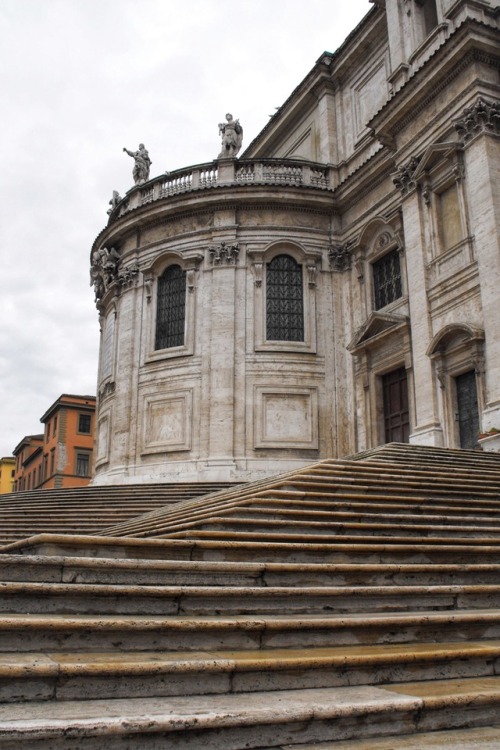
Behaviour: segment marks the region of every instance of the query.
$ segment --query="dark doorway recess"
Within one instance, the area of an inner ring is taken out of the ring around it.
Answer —
[[[460,447],[466,449],[472,449],[477,447],[477,442],[479,430],[479,417],[476,378],[475,371],[472,370],[455,377],[457,402],[457,417],[459,429]]]
[[[410,432],[408,401],[408,388],[406,371],[403,367],[386,374],[382,377],[384,417],[385,439],[386,442],[401,442],[408,443]]]

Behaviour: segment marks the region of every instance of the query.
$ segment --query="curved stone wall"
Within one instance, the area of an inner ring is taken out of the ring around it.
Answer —
[[[92,258],[109,258],[110,274],[102,273],[103,287],[96,289],[101,320],[101,341],[95,483],[146,481],[253,479],[290,469],[337,453],[338,429],[347,416],[337,412],[335,393],[336,369],[339,365],[334,356],[336,331],[332,302],[335,280],[328,248],[336,211],[332,194],[325,185],[299,184],[296,177],[289,184],[243,181],[219,184],[212,189],[192,188],[143,201],[141,197],[157,187],[142,187],[115,208],[108,226],[95,241]],[[266,330],[266,268],[277,255],[290,256],[301,270],[303,306],[303,335],[299,341],[268,340]],[[158,280],[170,265],[181,266],[186,278],[183,345],[155,349]],[[348,430],[342,429],[343,453],[349,452]]]

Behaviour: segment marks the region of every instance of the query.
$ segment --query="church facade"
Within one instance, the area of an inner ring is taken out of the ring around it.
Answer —
[[[391,441],[450,447],[477,447],[479,436],[500,430],[500,92],[499,9],[495,0],[378,0],[336,53],[325,53],[252,143],[237,156],[239,124],[229,113],[222,128],[223,148],[217,160],[150,179],[144,169],[124,199],[114,195],[108,223],[92,245],[91,268],[101,326],[94,483],[257,479],[329,457],[341,457]],[[148,165],[149,158],[144,149],[130,155]]]

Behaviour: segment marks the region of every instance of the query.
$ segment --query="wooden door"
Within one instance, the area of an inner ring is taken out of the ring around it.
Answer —
[[[409,442],[410,429],[408,401],[408,390],[406,370],[403,366],[397,370],[388,373],[382,377],[384,418],[385,438],[385,442]]]

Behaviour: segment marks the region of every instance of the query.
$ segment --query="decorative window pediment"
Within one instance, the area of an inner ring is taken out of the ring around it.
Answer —
[[[404,329],[409,329],[409,318],[406,316],[373,312],[365,322],[358,330],[347,348],[353,354],[357,354],[373,346],[378,345],[381,340],[397,331]]]

